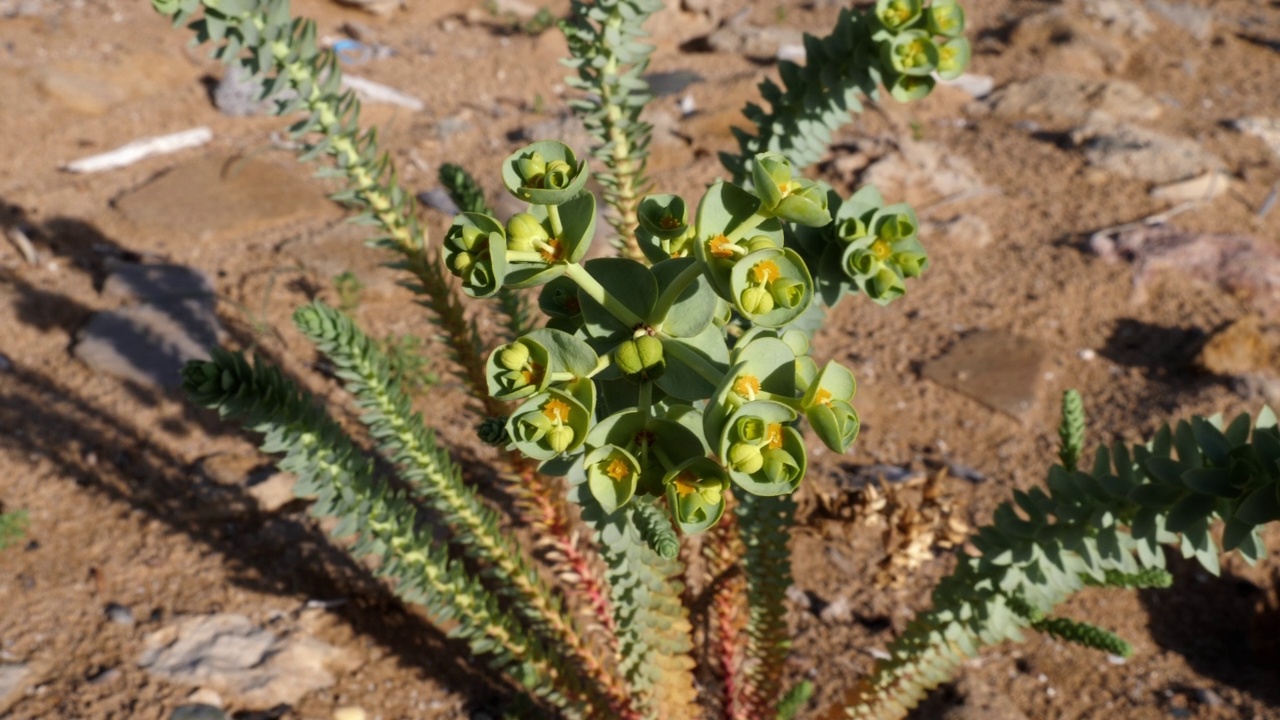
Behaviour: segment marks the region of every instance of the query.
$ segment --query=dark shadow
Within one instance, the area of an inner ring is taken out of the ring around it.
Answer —
[[[1269,38],[1258,35],[1243,33],[1237,33],[1237,37],[1254,45],[1271,50],[1276,52],[1280,52],[1280,39]]]
[[[1169,568],[1175,578],[1173,588],[1140,591],[1139,596],[1149,615],[1148,627],[1155,642],[1163,648],[1181,655],[1197,674],[1248,693],[1263,703],[1273,706],[1280,705],[1280,608],[1274,588],[1269,592],[1246,579],[1224,571],[1221,577],[1213,577],[1192,560],[1185,560],[1172,551],[1166,553],[1170,559]]]
[[[1100,353],[1104,357],[1122,366],[1140,368],[1147,380],[1167,386],[1164,390],[1190,391],[1218,382],[1215,377],[1197,371],[1193,363],[1208,337],[1206,331],[1197,327],[1167,327],[1129,318],[1122,318],[1117,322]]]
[[[396,656],[404,666],[429,673],[448,690],[471,697],[473,707],[495,708],[495,698],[511,695],[515,690],[494,674],[478,672],[464,643],[450,639],[419,610],[407,606],[342,546],[336,544],[295,504],[276,514],[263,514],[242,485],[222,485],[203,479],[201,472],[167,449],[155,434],[199,426],[211,435],[243,435],[256,445],[261,440],[218,418],[216,414],[181,401],[181,416],[149,427],[113,409],[114,399],[88,399],[50,374],[14,363],[0,382],[0,451],[18,455],[39,454],[56,467],[58,475],[70,479],[87,492],[140,511],[189,537],[195,543],[221,555],[231,581],[255,591],[299,599],[347,599],[332,610],[358,634],[368,637]],[[0,232],[14,224],[29,230],[44,254],[50,251],[97,277],[112,263],[143,259],[106,238],[92,225],[64,217],[32,229],[21,211],[0,201]],[[18,321],[45,330],[62,329],[73,335],[95,310],[64,295],[33,286],[17,273],[0,270],[0,283],[11,285]],[[151,406],[180,398],[180,394],[123,380],[120,386],[136,400]],[[252,345],[254,338],[231,322],[227,333],[241,346]],[[421,521],[431,524],[432,514],[423,512]]]

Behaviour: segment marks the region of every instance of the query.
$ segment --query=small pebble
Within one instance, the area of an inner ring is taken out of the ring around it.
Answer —
[[[114,668],[99,668],[88,675],[86,679],[89,684],[94,685],[104,684],[113,681],[121,675],[120,669]]]
[[[133,613],[128,607],[112,602],[107,605],[105,609],[105,613],[108,619],[113,623],[125,626],[131,626],[136,622]]]
[[[1090,348],[1086,348],[1078,351],[1078,358],[1086,362],[1090,362],[1096,359],[1097,355],[1096,351]]]
[[[338,708],[334,711],[333,720],[366,720],[367,716],[366,712],[362,708],[355,706],[348,706]]]
[[[461,211],[448,192],[441,188],[437,188],[417,194],[417,199],[425,206],[439,211],[442,213],[451,217],[460,213]]]

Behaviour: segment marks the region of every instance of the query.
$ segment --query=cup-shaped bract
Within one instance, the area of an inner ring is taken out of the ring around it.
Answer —
[[[878,0],[875,7],[875,16],[883,27],[892,32],[899,32],[911,26],[923,16],[923,0]]]
[[[786,193],[772,210],[771,214],[785,221],[808,227],[823,227],[832,221],[828,206],[828,196],[829,188],[824,184],[798,177],[790,182]]]
[[[548,350],[541,344],[527,337],[521,337],[511,343],[497,347],[489,356],[486,365],[486,377],[489,394],[497,400],[506,401],[522,399],[544,391],[548,385],[550,362]]]
[[[850,403],[856,390],[856,383],[852,372],[835,361],[830,361],[808,386],[801,402],[805,415],[814,431],[828,448],[839,453],[846,452],[856,437],[860,424],[857,414]]]
[[[930,94],[936,85],[936,80],[931,76],[927,76],[900,74],[895,73],[890,77],[886,77],[885,85],[889,88],[891,97],[902,103],[906,103],[922,99]]]
[[[590,425],[590,413],[577,399],[568,393],[554,388],[531,397],[518,407],[508,421],[508,434],[518,449],[527,456],[539,460],[551,460],[569,455],[581,447],[586,438]]]
[[[525,288],[539,286],[563,275],[567,263],[577,262],[585,256],[594,237],[596,221],[596,201],[593,193],[585,192],[553,208],[559,225],[558,234],[553,232],[557,223],[553,222],[547,205],[533,205],[527,213],[548,233],[548,239],[533,238],[537,231],[531,226],[527,226],[534,245],[533,250],[538,256],[531,258],[527,256],[510,259],[505,282],[511,288]]]
[[[938,76],[944,80],[952,80],[963,74],[968,67],[971,57],[971,46],[967,38],[957,37],[948,41],[939,48]]]
[[[965,29],[965,14],[963,9],[956,0],[934,0],[926,11],[927,28],[931,33],[949,38],[958,37]]]
[[[795,490],[803,477],[807,459],[802,437],[789,425],[795,418],[795,413],[785,405],[769,400],[757,400],[743,405],[730,416],[721,433],[719,453],[734,484],[755,495],[772,496],[787,494]]]
[[[658,263],[674,258],[686,257],[692,252],[693,228],[688,221],[688,207],[682,197],[669,194],[648,195],[641,200],[637,211],[639,222],[636,232],[637,241],[646,258],[652,263]]]
[[[763,213],[770,213],[774,210],[790,190],[794,172],[790,161],[780,153],[774,152],[756,154],[751,164],[752,189],[760,199],[760,208]]]
[[[540,309],[551,318],[576,319],[580,320],[582,311],[578,293],[578,286],[573,280],[562,275],[544,285],[539,294],[538,304]]]
[[[636,460],[639,473],[637,492],[650,495],[661,495],[665,490],[662,479],[671,466],[677,465],[689,459],[707,456],[707,447],[694,430],[677,421],[651,416],[639,410],[632,409],[613,414],[596,424],[587,438],[587,447],[592,450],[602,447],[612,446],[624,449]]]
[[[813,281],[804,262],[793,249],[766,248],[746,255],[736,262],[730,274],[730,287],[734,303],[739,312],[756,324],[767,327],[778,327],[794,319],[807,309],[813,298]]]
[[[589,489],[606,513],[610,514],[627,504],[634,496],[641,476],[641,468],[637,459],[625,449],[612,445],[604,445],[588,452],[584,460]]]
[[[443,244],[445,265],[453,274],[461,279],[464,292],[473,297],[480,298],[492,296],[502,287],[507,273],[506,250],[506,239],[503,226],[495,218],[479,213],[461,213],[456,217],[445,235]]]
[[[563,143],[551,139],[532,143],[510,155],[502,164],[503,181],[506,187],[516,198],[529,203],[545,205],[560,205],[578,196],[585,187],[589,173],[585,162],[578,159],[572,149]]]
[[[899,74],[910,76],[929,76],[938,67],[939,57],[939,50],[930,34],[922,30],[911,30],[900,33],[890,44],[884,46],[890,66]]]
[[[667,500],[674,521],[682,533],[689,534],[698,533],[715,525],[722,516],[726,506],[725,490],[729,483],[729,478],[721,466],[708,457],[690,458],[669,471],[663,480],[667,490]]]

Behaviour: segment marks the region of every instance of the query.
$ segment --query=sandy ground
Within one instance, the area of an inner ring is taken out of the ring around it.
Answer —
[[[223,116],[209,98],[222,69],[139,2],[49,0],[8,6],[0,36],[0,226],[24,228],[40,257],[30,266],[6,243],[0,253],[0,504],[30,513],[28,537],[0,554],[0,666],[26,669],[0,707],[5,718],[165,718],[200,686],[160,679],[138,666],[149,637],[180,616],[235,612],[283,637],[310,637],[335,647],[330,684],[278,705],[222,693],[237,717],[329,718],[339,706],[361,706],[371,718],[461,718],[496,712],[500,692],[464,662],[457,646],[350,560],[298,504],[261,513],[244,482],[264,474],[251,437],[186,404],[179,393],[97,372],[74,357],[71,346],[93,313],[121,305],[103,286],[113,261],[173,262],[202,270],[213,283],[226,343],[272,357],[342,408],[344,400],[287,319],[292,308],[316,296],[335,300],[332,277],[350,268],[365,285],[356,314],[374,334],[432,336],[429,323],[323,191],[280,145],[281,118]],[[1056,396],[1070,386],[1083,392],[1095,441],[1144,438],[1166,418],[1257,410],[1275,363],[1266,356],[1250,379],[1206,372],[1194,362],[1206,338],[1242,317],[1275,322],[1266,288],[1227,293],[1207,264],[1161,256],[1175,269],[1147,274],[1138,293],[1131,264],[1106,262],[1089,250],[1090,235],[1176,207],[1149,194],[1161,179],[1129,177],[1088,153],[1100,144],[1072,138],[1100,106],[1143,128],[1189,142],[1231,181],[1227,193],[1185,208],[1172,222],[1187,232],[1249,235],[1260,268],[1280,250],[1280,212],[1262,212],[1280,177],[1280,150],[1236,128],[1240,118],[1280,118],[1280,3],[1255,0],[1130,3],[1082,2],[972,1],[973,71],[1003,87],[1055,74],[1096,83],[1071,102],[995,103],[946,87],[921,104],[878,106],[841,132],[831,158],[814,172],[846,193],[871,174],[908,179],[907,198],[920,207],[934,267],[888,310],[850,301],[833,314],[816,341],[817,359],[839,358],[858,374],[862,436],[847,458],[818,453],[802,499],[807,518],[795,535],[793,678],[812,677],[824,702],[862,673],[951,562],[941,549],[888,586],[872,581],[884,553],[880,529],[852,515],[851,479],[865,465],[972,468],[981,482],[949,475],[941,484],[955,518],[976,525],[1014,488],[1036,484],[1055,455]],[[1126,664],[1043,637],[987,651],[916,715],[1015,718],[1280,718],[1280,604],[1274,563],[1250,568],[1232,559],[1219,579],[1179,564],[1175,589],[1160,593],[1085,592],[1063,611],[1117,631],[1137,649]],[[466,0],[420,2],[382,18],[320,0],[298,0],[294,11],[317,18],[321,36],[342,37],[347,22],[396,53],[347,69],[423,99],[424,111],[370,104],[366,110],[411,188],[430,190],[440,163],[461,162],[497,193],[496,164],[529,132],[553,132],[567,100],[560,34],[514,34]],[[705,37],[743,2],[712,3],[711,14],[672,10],[654,21],[654,72],[694,72],[701,80],[654,103],[654,185],[690,197],[721,172],[714,154],[734,146],[728,129],[775,64],[710,49]],[[1033,343],[1038,358],[1026,380],[1027,404],[1011,416],[927,379],[926,365],[978,331],[1009,332]],[[209,126],[215,139],[205,146],[92,176],[63,173],[61,164],[144,136]],[[474,441],[462,396],[447,380],[420,401],[445,441],[477,475],[489,454]],[[835,3],[779,1],[750,4],[747,22],[820,32],[835,17]],[[682,119],[675,102],[687,93],[699,112]],[[110,619],[111,603],[128,608],[132,623]],[[478,307],[483,332],[494,327]]]

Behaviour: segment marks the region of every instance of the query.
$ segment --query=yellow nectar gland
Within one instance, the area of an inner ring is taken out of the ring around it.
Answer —
[[[776,263],[769,260],[765,260],[756,264],[751,270],[754,281],[758,284],[764,285],[777,279],[781,276],[780,270]]]
[[[698,478],[695,474],[689,471],[683,471],[674,478],[675,487],[678,497],[683,498],[698,491],[696,484]]]
[[[551,263],[559,260],[562,252],[562,242],[558,239],[551,239],[545,242],[546,247],[539,249],[539,253],[544,262]]]
[[[878,259],[882,261],[887,260],[892,254],[892,248],[890,244],[884,240],[877,240],[870,246],[871,253]]]
[[[908,3],[899,1],[889,4],[888,13],[895,21],[895,25],[900,25],[906,22],[911,17],[911,10]]]
[[[558,399],[551,399],[542,409],[543,415],[553,422],[558,424],[562,424],[568,421],[571,408],[568,404]]]
[[[632,474],[629,465],[622,459],[614,456],[609,464],[606,473],[616,481],[621,481],[626,479]]]
[[[770,449],[781,449],[783,444],[783,438],[782,427],[780,423],[772,423],[767,426],[766,438],[767,444]]]
[[[815,403],[823,405],[830,405],[832,399],[832,395],[827,389],[819,389],[815,396],[814,401]]]
[[[526,385],[530,384],[534,384],[541,379],[543,370],[542,366],[536,363],[529,362],[527,367],[521,371],[522,376]]]
[[[753,375],[745,374],[737,378],[732,388],[734,392],[741,396],[745,397],[749,400],[754,400],[761,389],[760,383],[757,377]]]
[[[659,221],[659,226],[666,230],[672,230],[681,226],[684,224],[680,219],[670,215],[664,215]]]
[[[708,241],[709,251],[712,256],[718,258],[730,258],[734,257],[733,249],[734,245],[725,235],[717,235]]]

